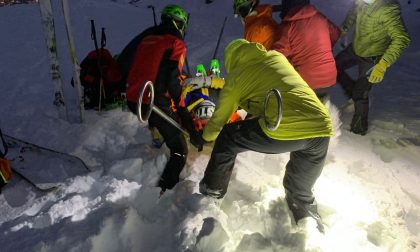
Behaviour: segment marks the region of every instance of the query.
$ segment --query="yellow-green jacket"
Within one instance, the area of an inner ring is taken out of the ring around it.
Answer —
[[[410,43],[410,38],[401,16],[400,4],[395,0],[377,0],[371,4],[366,4],[361,0],[355,0],[356,4],[349,12],[342,25],[342,30],[346,32],[355,24],[355,29],[353,37],[353,48],[356,54],[361,57],[368,57],[381,56],[391,66],[401,55],[403,51]]]
[[[313,91],[295,70],[285,57],[277,51],[266,51],[264,47],[257,43],[251,43],[243,39],[239,39],[232,43],[226,48],[224,59],[227,75],[224,86],[219,95],[218,105],[203,132],[203,138],[207,141],[214,141],[223,127],[228,121],[233,112],[237,110],[239,106],[254,116],[259,116],[263,114],[264,107],[263,103],[268,90],[275,88],[279,90],[282,97],[283,111],[281,123],[276,131],[268,131],[264,119],[260,118],[259,123],[266,135],[273,139],[282,140],[292,140],[332,136],[332,126],[329,113],[325,107],[319,100]],[[274,96],[268,104],[266,113],[270,121],[274,121],[277,110]]]

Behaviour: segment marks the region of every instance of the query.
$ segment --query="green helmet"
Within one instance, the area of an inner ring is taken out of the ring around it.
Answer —
[[[245,17],[254,9],[254,7],[258,5],[259,1],[257,0],[234,0],[233,8],[234,10],[234,14],[238,14],[242,17],[244,18]]]
[[[162,11],[161,19],[163,20],[166,19],[172,19],[176,21],[182,22],[184,26],[188,23],[188,15],[186,11],[178,5],[172,4],[164,7],[164,8]]]

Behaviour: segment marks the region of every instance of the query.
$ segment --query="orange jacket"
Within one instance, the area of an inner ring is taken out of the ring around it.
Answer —
[[[276,29],[277,25],[278,25],[272,17],[272,5],[259,5],[256,9],[256,15],[247,16],[244,20],[245,25],[244,30],[244,38],[251,42],[257,42],[261,44],[268,50],[272,49],[273,42]]]

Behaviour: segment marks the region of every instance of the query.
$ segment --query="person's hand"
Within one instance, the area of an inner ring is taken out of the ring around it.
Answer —
[[[346,48],[349,44],[347,36],[347,32],[342,28],[340,28],[340,36],[337,42],[336,41],[336,45],[338,44],[342,50],[343,49]]]
[[[222,89],[224,85],[224,79],[220,78],[216,76],[212,76],[211,81],[211,83],[210,87],[216,89]]]
[[[191,90],[189,91],[193,91],[200,88],[209,88],[219,89],[223,88],[224,84],[224,80],[223,79],[216,76],[201,76],[199,77],[187,78],[184,82],[185,87],[186,86],[191,86]]]
[[[344,48],[348,47],[349,43],[348,42],[347,36],[344,35],[343,37],[343,35],[341,36],[340,37],[336,44],[338,44],[339,45],[341,49],[346,49]]]
[[[187,78],[184,82],[185,87],[186,86],[190,85],[193,86],[192,89],[193,90],[205,87],[210,87],[211,85],[211,77],[209,76],[201,76],[197,77]]]
[[[202,133],[200,133],[194,130],[195,131],[190,132],[189,134],[190,138],[190,142],[193,146],[197,148],[198,152],[201,152],[203,150],[203,146],[206,142],[202,137]]]
[[[371,70],[370,74],[368,74],[368,81],[371,83],[378,83],[382,81],[384,77],[384,75],[386,71],[389,66],[387,62],[383,59],[381,59]]]

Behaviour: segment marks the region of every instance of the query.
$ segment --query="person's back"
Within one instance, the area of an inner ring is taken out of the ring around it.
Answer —
[[[244,38],[251,42],[257,42],[263,45],[267,49],[272,49],[275,33],[277,28],[277,24],[272,17],[272,10],[271,5],[259,5],[256,9],[256,14],[248,16],[244,20]]]
[[[122,74],[124,81],[127,82],[128,74],[133,63],[136,51],[138,46],[143,39],[145,37],[153,33],[156,28],[156,25],[145,30],[139,34],[128,43],[118,55],[116,59],[118,66]]]
[[[151,81],[154,83],[155,91],[155,104],[159,106],[169,106],[171,102],[169,97],[166,94],[168,90],[168,82],[173,82],[173,80],[169,80],[166,75],[180,66],[170,67],[170,65],[176,63],[178,59],[185,58],[186,48],[181,36],[170,24],[163,23],[158,26],[151,28],[148,33],[141,41],[135,52],[135,58],[128,74],[127,101],[135,103],[137,102],[139,91],[146,81]],[[178,101],[179,97],[180,96],[172,98]],[[182,72],[182,68],[178,68],[179,72]]]
[[[313,91],[298,74],[283,55],[275,51],[267,51],[256,43],[241,45],[240,49],[234,50],[236,55],[225,55],[225,65],[227,73],[226,82],[223,89],[220,94],[219,101],[224,106],[216,106],[216,111],[204,130],[203,137],[207,140],[214,139],[214,134],[220,126],[220,122],[226,120],[237,107],[237,104],[249,113],[255,115],[261,115],[263,112],[263,104],[266,93],[272,88],[276,88],[281,92],[283,99],[283,116],[279,128],[275,131],[270,131],[260,122],[264,132],[273,139],[284,140],[303,139],[313,137],[329,136],[332,135],[332,128],[329,114],[325,107],[317,98]],[[266,112],[268,116],[273,116],[276,112],[276,108],[270,103]]]
[[[278,51],[285,55],[301,76],[308,84],[311,88],[315,90],[329,87],[335,84],[337,73],[332,49],[332,45],[338,40],[340,33],[339,29],[324,16],[311,4],[303,4],[295,7],[289,10],[283,20],[279,27],[273,49]]]
[[[262,44],[267,50],[272,49],[275,33],[278,25],[272,17],[272,6],[267,4],[263,5],[259,5],[259,1],[255,0],[234,0],[234,6],[235,14],[240,16],[244,25],[244,38],[251,42],[256,42]]]

